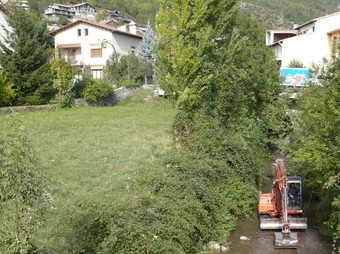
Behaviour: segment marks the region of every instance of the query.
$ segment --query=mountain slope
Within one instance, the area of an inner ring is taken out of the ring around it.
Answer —
[[[280,16],[294,23],[301,24],[315,18],[322,16],[339,11],[336,7],[340,4],[340,0],[291,0],[246,0],[246,2],[255,5],[264,7],[271,10]]]
[[[246,6],[247,11],[260,18],[260,20],[267,20],[267,24],[272,22],[272,26],[268,26],[275,28],[280,27],[284,24],[294,23],[301,24],[315,18],[339,11],[336,6],[340,5],[340,0],[256,0],[246,0],[244,1],[239,1],[241,6],[245,2],[251,5]],[[124,15],[133,17],[137,22],[146,24],[148,21],[153,22],[157,13],[159,0],[121,0],[117,1],[109,0],[88,0],[87,2],[97,8],[101,8],[120,11]],[[68,4],[78,4],[80,0],[28,0],[32,10],[38,13],[42,13],[48,5],[54,2]],[[275,16],[277,16],[279,20],[271,19]],[[269,20],[265,19],[270,16]]]

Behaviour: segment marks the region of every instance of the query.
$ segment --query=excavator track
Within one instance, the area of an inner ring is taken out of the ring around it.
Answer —
[[[268,230],[281,229],[283,226],[283,221],[282,217],[278,218],[275,218],[264,215],[260,215],[260,229],[263,230]],[[291,229],[302,230],[308,229],[307,228],[307,218],[301,217],[289,217],[288,220]]]

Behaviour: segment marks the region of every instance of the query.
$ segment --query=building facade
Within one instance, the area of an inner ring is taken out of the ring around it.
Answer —
[[[44,14],[45,17],[50,20],[56,20],[62,17],[63,17],[70,20],[74,18],[80,18],[95,19],[96,9],[90,5],[90,4],[82,2],[83,3],[72,5],[59,4],[55,3],[50,5],[45,9]]]
[[[292,30],[281,31],[275,30],[268,30],[266,33],[266,44],[274,49],[277,59],[281,64],[281,68],[286,68],[292,60],[299,60],[307,69],[314,63],[320,63],[323,58],[328,58],[330,55],[333,41],[340,37],[340,12],[332,14],[315,19],[298,26],[297,24]]]
[[[143,37],[134,33],[122,31],[114,27],[87,20],[78,20],[51,32],[50,35],[54,36],[56,50],[58,54],[68,60],[72,64],[78,67],[80,76],[84,66],[90,66],[93,74],[93,78],[101,78],[103,75],[103,69],[106,65],[106,61],[114,54],[119,55],[135,54],[140,43]]]

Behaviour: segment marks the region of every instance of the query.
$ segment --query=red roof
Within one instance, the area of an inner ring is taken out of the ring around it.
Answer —
[[[122,31],[112,26],[99,23],[93,21],[85,20],[84,20],[81,19],[74,22],[70,23],[55,30],[49,33],[49,35],[55,36],[57,34],[72,27],[77,25],[81,23],[83,23],[111,31],[115,33],[118,33],[123,34],[129,36],[137,37],[139,38],[143,38],[143,36]]]

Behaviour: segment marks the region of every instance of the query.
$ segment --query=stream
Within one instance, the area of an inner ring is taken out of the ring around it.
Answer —
[[[269,230],[265,231],[261,231],[259,228],[259,222],[256,214],[254,214],[251,222],[239,221],[236,230],[232,232],[230,239],[231,244],[230,249],[227,253],[234,254],[330,254],[332,251],[332,244],[330,240],[322,237],[316,230],[311,227],[304,231],[298,231],[298,249],[274,249],[274,231]],[[246,236],[250,240],[240,240],[240,236]]]
[[[261,231],[259,227],[259,221],[257,211],[254,212],[250,221],[248,222],[240,220],[235,231],[232,232],[230,238],[230,249],[225,253],[232,254],[328,254],[332,253],[332,243],[330,239],[327,239],[319,234],[317,230],[315,214],[316,201],[308,200],[304,205],[304,215],[308,220],[308,227],[306,230],[294,231],[292,232],[298,232],[298,249],[274,249],[274,234],[275,230],[269,230]],[[263,189],[262,187],[263,192],[271,192],[271,180],[269,176],[272,170],[270,165],[268,168],[268,179],[265,179]],[[247,240],[240,240],[241,236],[249,238]]]

